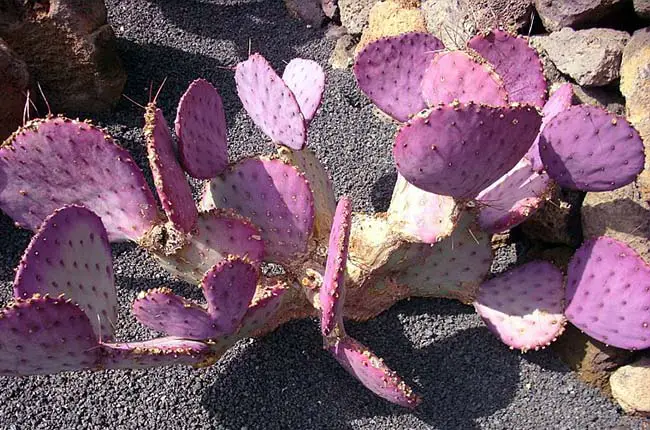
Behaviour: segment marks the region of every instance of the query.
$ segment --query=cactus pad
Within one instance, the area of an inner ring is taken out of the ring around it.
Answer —
[[[164,337],[147,341],[109,344],[102,344],[102,367],[108,369],[140,369],[170,365],[189,365],[200,367],[211,365],[216,361],[214,350],[214,344],[208,345],[201,342],[171,337]]]
[[[352,375],[367,388],[378,396],[398,405],[409,408],[414,408],[422,401],[408,385],[377,356],[361,343],[350,337],[346,336],[328,348],[336,360]]]
[[[206,274],[201,285],[207,304],[207,309],[175,294],[167,288],[158,288],[140,294],[133,304],[133,313],[142,324],[171,336],[175,336],[191,339],[211,339],[230,334],[236,331],[255,292],[258,275],[256,267],[238,258],[233,258],[216,263]]]
[[[533,169],[532,162],[523,157],[520,162],[509,172],[479,194],[477,198],[480,208],[478,220],[482,229],[491,233],[500,233],[517,226],[535,213],[545,201],[553,185],[547,174],[543,172],[539,173]]]
[[[478,61],[467,53],[460,51],[452,51],[437,54],[426,69],[421,84],[423,98],[430,107],[440,104],[448,104],[455,100],[464,103],[472,102],[496,106],[506,106],[508,101],[508,95],[500,78],[489,64]]]
[[[604,191],[619,188],[632,182],[643,169],[645,157],[643,143],[639,134],[625,119],[594,106],[580,105],[568,108],[559,113],[548,122],[542,131],[539,142],[541,159],[549,175],[563,187],[585,191]]]
[[[319,293],[321,312],[321,331],[324,336],[330,336],[334,330],[338,336],[343,334],[343,306],[345,293],[344,284],[351,224],[352,206],[351,202],[346,196],[339,200],[334,218],[329,241],[327,262],[325,272],[323,276],[323,283]]]
[[[266,285],[276,280],[263,278],[261,282],[265,285],[260,286],[252,302],[241,321],[241,327],[239,334],[244,337],[253,335],[267,323],[276,313],[280,308],[289,290],[288,286],[280,280],[273,285]]]
[[[478,297],[474,304],[476,310],[491,331],[510,347],[525,351],[542,348],[549,345],[563,332],[566,321],[563,314],[563,276],[560,270],[550,263],[542,261],[533,261],[506,272],[480,285]]]
[[[250,158],[229,167],[221,176],[211,181],[202,201],[202,208],[218,207],[223,208],[232,208],[242,215],[250,218],[259,229],[265,245],[265,259],[279,263],[291,261],[305,253],[314,222],[314,200],[308,181],[293,167],[278,159]]]
[[[382,38],[369,44],[357,54],[353,70],[360,89],[367,95],[378,108],[398,121],[405,122],[409,120],[410,116],[424,109],[426,105],[422,97],[420,85],[426,69],[437,51],[444,49],[443,43],[431,34],[413,32],[394,36]]]
[[[569,83],[565,83],[555,90],[545,105],[542,110],[542,122],[541,129],[542,131],[548,122],[559,113],[567,109],[572,105],[573,95],[573,86]],[[540,171],[544,169],[539,150],[539,141],[541,134],[541,130],[540,133],[526,155],[526,157],[532,162],[532,166],[536,171]]]
[[[393,150],[398,172],[408,181],[419,188],[432,193],[451,196],[460,199],[472,199],[481,191],[515,166],[532,144],[539,130],[541,118],[535,108],[526,106],[491,107],[473,104],[453,104],[433,108],[414,118],[398,132]]]
[[[650,267],[633,249],[621,242],[605,236],[602,236],[584,243],[574,255],[569,265],[566,292],[566,317],[578,328],[597,340],[619,348],[638,350],[650,347]]]
[[[195,225],[198,214],[196,206],[192,197],[192,191],[183,171],[178,163],[175,152],[171,132],[160,108],[156,108],[154,104],[149,104],[145,117],[146,121],[144,132],[147,143],[147,147],[149,162],[152,172],[156,189],[164,210],[174,227],[184,233],[189,233]]]
[[[325,87],[325,75],[321,66],[314,61],[305,59],[295,58],[290,61],[285,68],[282,78],[285,83],[294,95],[307,124],[312,120],[317,110],[320,105]]]
[[[142,173],[127,151],[115,144],[107,134],[88,123],[58,117],[31,121],[11,137],[0,150],[0,208],[22,227],[34,230],[55,210],[67,204],[83,205],[98,215],[106,227],[110,241],[135,240],[142,236],[157,220],[156,203]]]
[[[57,211],[48,217],[32,240],[21,261],[14,282],[14,297],[26,300],[36,294],[47,295],[57,297],[63,294],[65,298],[73,300],[88,317],[96,337],[108,341],[114,336],[114,326],[117,322],[117,297],[115,288],[111,254],[106,231],[99,218],[89,210],[79,206],[67,206]]]
[[[184,170],[191,176],[198,179],[210,179],[220,174],[228,166],[227,137],[227,125],[222,100],[216,89],[207,81],[203,79],[197,79],[191,83],[179,102],[175,123],[175,130],[178,140],[178,150],[179,160]]]
[[[542,107],[546,101],[547,84],[543,72],[543,67],[536,51],[531,47],[526,39],[520,36],[512,35],[502,30],[493,30],[486,35],[477,35],[468,42],[468,47],[474,50],[493,65],[495,70],[502,79],[510,101]]]
[[[96,361],[96,339],[89,319],[79,307],[64,298],[56,299],[37,295],[25,300],[17,299],[6,308],[0,310],[0,374],[15,375],[47,374],[93,367]]]
[[[295,96],[283,80],[279,77],[265,58],[258,54],[253,54],[245,61],[238,64],[236,68],[235,75],[238,95],[245,109],[255,124],[276,143],[298,150],[304,147],[306,140],[306,123]]]
[[[388,218],[392,228],[399,232],[403,239],[414,242],[435,243],[451,235],[456,225],[459,209],[453,197],[439,195],[427,192],[415,187],[398,174],[391,201],[388,211]]]

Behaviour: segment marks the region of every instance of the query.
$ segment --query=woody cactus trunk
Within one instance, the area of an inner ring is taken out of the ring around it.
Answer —
[[[326,83],[322,68],[312,60],[290,60],[280,78],[263,56],[256,54],[236,66],[234,77],[243,108],[277,148],[277,155],[229,161],[227,128],[221,96],[212,84],[201,79],[192,82],[178,104],[173,134],[155,100],[146,107],[144,134],[159,205],[132,157],[103,131],[87,122],[58,117],[33,120],[14,133],[0,149],[0,206],[19,226],[36,232],[14,279],[14,301],[0,313],[0,374],[11,375],[52,373],[71,370],[153,366],[179,363],[201,366],[212,364],[240,338],[263,335],[294,318],[320,317],[324,347],[342,366],[379,397],[409,408],[422,401],[379,357],[346,333],[343,320],[368,320],[404,298],[416,296],[458,299],[474,307],[489,327],[508,347],[526,350],[544,348],[561,335],[568,320],[598,340],[630,350],[650,347],[648,323],[650,268],[625,245],[603,236],[582,245],[565,274],[548,262],[533,261],[493,278],[488,277],[492,260],[491,235],[514,228],[541,207],[555,186],[596,192],[624,186],[634,180],[644,166],[643,144],[636,130],[623,118],[589,106],[573,106],[571,85],[560,86],[549,98],[539,58],[524,38],[496,30],[474,37],[463,51],[449,51],[431,34],[411,33],[377,40],[359,52],[353,72],[361,89],[379,109],[396,121],[393,153],[399,176],[388,212],[375,214],[354,213],[351,201],[345,196],[336,201],[329,175],[307,145],[307,130],[320,105]],[[133,303],[132,312],[141,323],[163,335],[151,341],[122,343],[115,340],[113,327],[117,314],[109,242],[131,241],[149,251],[172,275],[201,287],[207,305],[198,304],[161,287],[142,292]],[[185,174],[205,182],[199,203],[195,203]],[[264,263],[280,264],[285,273],[269,276]]]

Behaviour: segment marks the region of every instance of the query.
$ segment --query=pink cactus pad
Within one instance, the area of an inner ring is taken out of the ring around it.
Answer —
[[[191,283],[199,283],[207,271],[217,262],[225,259],[230,255],[239,256],[257,264],[262,261],[264,254],[264,245],[258,229],[246,218],[232,210],[214,209],[199,214],[196,228],[194,233],[183,247],[171,255],[156,255],[163,267],[171,273]]]
[[[621,242],[605,236],[601,236],[584,243],[574,255],[569,265],[566,292],[566,316],[573,324],[590,336],[602,342],[616,347],[633,350],[640,350],[650,347],[650,267],[633,249]]]
[[[192,197],[192,191],[183,171],[180,166],[176,157],[171,132],[161,110],[153,104],[149,104],[145,117],[146,121],[144,132],[147,143],[148,158],[154,179],[154,183],[163,208],[169,219],[178,230],[184,233],[190,233],[195,224],[198,216],[198,211]]]
[[[26,300],[36,294],[47,295],[57,297],[63,294],[66,299],[71,299],[88,317],[96,337],[107,341],[112,339],[117,318],[117,299],[112,266],[112,258],[106,231],[99,218],[89,210],[78,206],[66,206],[50,215],[33,238],[18,267],[14,283],[14,297]]]
[[[241,321],[241,327],[239,334],[244,337],[254,335],[256,331],[262,328],[276,313],[280,308],[290,288],[283,282],[272,279],[262,278],[263,285],[258,288],[259,294],[256,295]]]
[[[540,171],[544,169],[539,150],[539,139],[544,128],[550,121],[554,117],[559,113],[567,109],[572,105],[573,97],[573,86],[569,83],[565,83],[555,90],[543,108],[542,113],[542,123],[540,133],[527,153],[525,157],[529,159],[532,163],[532,167],[537,171]]]
[[[303,174],[292,166],[278,159],[250,158],[233,165],[222,175],[212,180],[207,191],[203,196],[202,205],[203,209],[213,207],[232,208],[242,215],[250,218],[260,231],[265,245],[265,259],[278,263],[289,262],[304,255],[314,222],[314,202],[310,186]]]
[[[493,65],[495,70],[503,80],[510,102],[517,102],[542,107],[546,100],[547,84],[543,72],[543,67],[537,53],[523,36],[511,35],[505,31],[496,29],[485,35],[477,35],[468,42],[468,47],[475,51]]]
[[[222,99],[214,86],[205,79],[198,79],[192,82],[181,98],[177,110],[175,125],[175,130],[178,140],[178,150],[179,160],[184,170],[191,176],[198,179],[210,179],[220,174],[228,166],[227,137],[227,126]]]
[[[321,66],[314,61],[300,58],[295,58],[290,61],[285,68],[282,78],[294,95],[307,124],[311,121],[320,105],[325,87],[325,75]]]
[[[458,206],[452,197],[429,193],[418,188],[407,182],[399,173],[388,212],[388,219],[393,229],[397,231],[405,239],[412,242],[435,243],[451,235],[455,227],[459,212]]]
[[[96,360],[96,339],[90,320],[79,307],[64,298],[57,299],[35,295],[25,300],[17,299],[7,307],[0,311],[0,375],[23,375],[55,373],[94,367]]]
[[[378,396],[398,405],[408,408],[414,408],[422,401],[404,381],[377,356],[361,343],[350,337],[346,336],[327,349],[345,369],[367,388]]]
[[[276,73],[265,58],[256,53],[250,56],[248,60],[238,64],[235,73],[235,79],[240,100],[253,121],[274,142],[298,150],[304,147],[306,140],[306,123],[297,100],[292,91]]]
[[[34,230],[55,210],[67,204],[78,204],[86,207],[98,215],[106,227],[110,241],[137,240],[157,221],[156,203],[142,173],[126,150],[120,147],[102,130],[84,122],[58,117],[31,121],[11,137],[0,150],[0,208],[22,227]]]
[[[400,122],[407,122],[412,115],[427,107],[422,97],[420,85],[426,70],[436,52],[444,49],[444,45],[439,39],[428,33],[411,32],[395,36],[382,38],[369,44],[358,53],[353,70],[360,89],[367,95],[378,108]]]
[[[343,306],[345,293],[344,284],[351,224],[352,204],[348,197],[342,197],[338,202],[334,218],[329,241],[327,262],[325,272],[323,276],[323,283],[319,293],[321,312],[321,331],[324,336],[329,336],[336,329],[338,335],[343,334]]]
[[[566,321],[563,314],[563,276],[560,270],[550,263],[542,261],[535,261],[520,266],[481,284],[478,297],[474,304],[476,310],[491,331],[507,345],[525,352],[529,350],[543,348],[549,345],[563,332]]]
[[[147,341],[123,343],[101,344],[102,358],[102,368],[109,369],[140,369],[163,366],[176,365],[191,365],[197,367],[203,367],[213,364],[217,358],[214,351],[215,344],[208,345],[201,342],[171,337],[164,337]]]
[[[255,292],[258,276],[258,268],[238,258],[231,258],[217,263],[206,273],[201,285],[207,304],[207,310],[202,306],[176,295],[170,289],[160,288],[141,293],[133,304],[133,313],[140,322],[148,327],[166,334],[191,339],[211,339],[231,334],[236,331],[244,315]]]
[[[632,182],[643,169],[645,157],[643,143],[638,133],[625,118],[618,116],[598,107],[586,105],[571,106],[557,114],[545,126],[540,136],[539,145],[541,158],[548,173],[555,181],[563,187],[585,191],[606,191],[622,187]]]
[[[482,190],[513,168],[526,152],[536,137],[541,123],[541,117],[535,108],[528,106],[491,107],[472,104],[461,104],[441,105],[416,116],[398,131],[393,150],[398,172],[410,183],[426,191],[459,199],[472,199]]]
[[[425,71],[421,85],[422,95],[427,104],[431,106],[450,103],[455,100],[464,103],[472,102],[494,106],[506,106],[508,102],[508,95],[504,87],[503,82],[490,65],[481,61],[462,51],[440,52],[433,59]]]
[[[477,197],[480,209],[478,219],[481,228],[490,233],[497,233],[504,232],[518,225],[534,214],[544,203],[553,185],[547,174],[543,172],[539,173],[532,167],[532,162],[523,157],[520,162],[509,172],[481,192]]]

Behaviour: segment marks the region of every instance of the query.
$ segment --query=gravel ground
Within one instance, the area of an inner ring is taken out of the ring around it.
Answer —
[[[344,372],[323,350],[316,321],[296,321],[261,339],[240,342],[212,368],[197,370],[177,366],[141,371],[116,371],[19,378],[0,378],[0,428],[5,429],[383,429],[392,428],[435,429],[617,429],[642,428],[642,422],[622,416],[616,406],[579,381],[548,351],[525,354],[510,351],[491,335],[471,308],[449,300],[413,300],[401,303],[369,323],[348,325],[350,333],[370,346],[407,379],[426,400],[414,414],[375,397]],[[250,46],[264,55],[279,69],[294,56],[310,57],[325,66],[333,44],[321,30],[308,28],[287,16],[282,1],[152,0],[107,0],[111,21],[119,38],[119,48],[130,78],[125,93],[141,103],[147,103],[150,82],[156,87],[167,78],[158,102],[171,122],[177,102],[190,80],[204,76],[219,87],[227,110],[232,159],[271,150],[271,146],[246,117],[235,94],[233,74],[229,67],[246,58]],[[373,116],[371,106],[356,88],[350,72],[328,70],[328,86],[323,107],[310,128],[310,145],[330,170],[338,193],[353,196],[356,210],[385,210],[395,176],[389,149],[394,129]],[[118,335],[123,339],[149,338],[155,334],[138,325],[128,312],[130,302],[140,290],[166,284],[178,292],[197,299],[197,290],[169,278],[145,253],[128,244],[114,245],[115,267],[122,312]],[[147,172],[140,129],[143,110],[124,100],[114,115],[94,118],[134,154]],[[15,229],[8,218],[1,214],[0,277],[3,301],[7,299],[14,268],[29,239],[29,234]],[[512,253],[499,258],[499,266],[513,263]]]

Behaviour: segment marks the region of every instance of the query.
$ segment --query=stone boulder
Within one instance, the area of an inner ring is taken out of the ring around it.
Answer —
[[[284,0],[285,5],[290,15],[301,20],[307,24],[316,27],[320,27],[324,23],[325,17],[325,13],[320,0]]]
[[[610,383],[612,395],[620,405],[625,412],[646,416],[650,416],[650,357],[645,357],[629,365],[624,366],[620,368],[610,376]]]
[[[623,50],[630,37],[626,32],[602,28],[597,28],[577,31],[567,27],[559,31],[536,38],[535,45],[544,51],[559,70],[573,79],[580,85],[589,86],[604,86],[619,78]]]
[[[580,28],[596,22],[600,19],[623,5],[626,0],[535,0],[535,8],[545,28],[549,31],[557,31],[564,27]]]
[[[7,43],[26,63],[33,81],[40,84],[54,113],[64,113],[68,111],[99,112],[109,110],[119,99],[126,81],[126,75],[116,52],[114,31],[106,22],[106,10],[103,0],[53,0],[49,2],[35,3],[18,0],[6,0],[0,11],[0,35]]]
[[[388,0],[374,5],[369,14],[368,19],[368,24],[363,31],[361,38],[356,49],[357,52],[370,43],[383,37],[394,36],[408,32],[427,32],[426,24],[423,13],[419,7],[405,6],[398,1],[392,0]]]
[[[633,0],[633,6],[636,13],[639,17],[646,19],[650,19],[650,0]]]
[[[26,101],[26,97],[29,86],[29,74],[26,65],[1,38],[0,40],[0,94],[2,94],[2,103],[0,103],[0,143],[5,139],[21,125]]]
[[[339,7],[341,23],[347,29],[349,34],[360,34],[367,23],[370,11],[375,4],[379,2],[379,0],[339,0]]]

